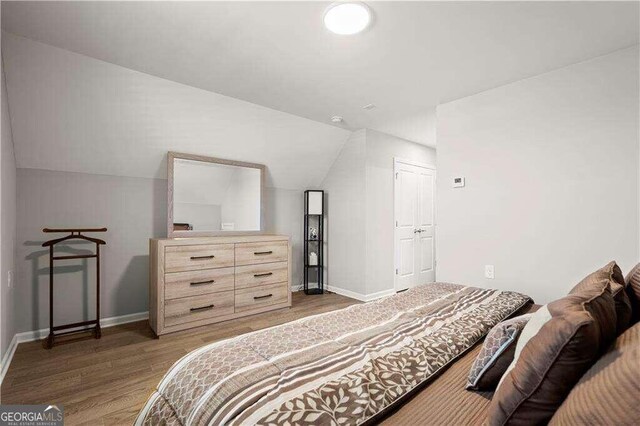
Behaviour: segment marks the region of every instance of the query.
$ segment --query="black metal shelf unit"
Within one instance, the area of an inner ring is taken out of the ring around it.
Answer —
[[[308,190],[304,192],[304,290],[305,294],[323,294],[324,290],[324,199],[324,191],[320,190]]]

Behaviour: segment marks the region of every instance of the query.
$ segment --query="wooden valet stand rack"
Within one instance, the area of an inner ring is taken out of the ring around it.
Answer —
[[[57,331],[87,326],[91,325],[95,325],[94,330],[96,340],[101,337],[100,318],[100,245],[107,244],[103,240],[82,235],[82,232],[106,232],[108,228],[86,228],[74,229],[70,228],[58,229],[43,228],[43,232],[48,233],[71,233],[64,237],[47,241],[41,245],[50,249],[49,260],[49,312],[50,332],[46,341],[46,348],[49,349],[53,347],[54,341],[54,337],[73,333],[86,331],[88,329],[82,328],[82,329],[56,333]],[[87,259],[89,258],[96,258],[96,263],[97,276],[96,283],[96,319],[63,325],[53,326],[53,298],[54,264],[54,260]],[[62,242],[76,239],[85,240],[96,244],[96,250],[94,254],[87,254],[56,256],[54,254],[54,246]]]

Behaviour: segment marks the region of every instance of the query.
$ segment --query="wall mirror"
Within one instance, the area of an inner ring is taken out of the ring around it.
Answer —
[[[174,152],[168,152],[168,234],[170,238],[178,237],[253,234],[264,231],[264,190],[265,166],[263,165]]]

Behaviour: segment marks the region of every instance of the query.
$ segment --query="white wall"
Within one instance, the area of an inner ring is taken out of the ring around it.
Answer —
[[[371,127],[371,129],[386,134],[394,135],[401,140],[408,140],[432,147],[436,148],[436,106],[426,109],[422,108],[417,113],[409,114],[402,114],[396,117],[391,116],[376,125]]]
[[[330,289],[342,289],[359,294],[366,294],[365,279],[365,228],[366,220],[365,216],[366,206],[365,166],[366,162],[366,130],[362,129],[353,133],[342,150],[330,169],[321,186],[325,191],[326,236],[327,248],[325,263],[327,267],[325,277]]]
[[[107,234],[94,234],[108,243],[101,251],[101,317],[109,317],[147,311],[148,307],[148,238],[166,236],[166,180],[122,177],[25,169],[18,169],[18,229],[16,305],[21,307],[15,314],[17,332],[23,332],[48,327],[48,249],[41,247],[42,242],[56,236],[42,233],[43,227],[108,227]],[[95,260],[86,261],[63,261],[56,263],[54,303],[54,320],[57,324],[73,322],[94,318]],[[93,244],[72,244],[74,250],[95,250]]]
[[[438,107],[437,259],[439,280],[520,291],[530,295],[539,303],[545,303],[563,295],[582,277],[614,258],[626,272],[638,261],[639,249],[638,200],[639,117],[638,46],[631,48],[452,102]],[[466,176],[466,188],[453,189],[450,184],[454,176]],[[484,264],[495,264],[495,280],[484,280]]]
[[[266,215],[266,223],[265,225],[267,232],[286,235],[290,236],[292,245],[292,278],[291,282],[292,286],[297,286],[302,284],[303,280],[303,247],[302,243],[303,235],[303,195],[302,191],[271,188],[266,188],[265,207]]]
[[[366,268],[367,294],[394,290],[394,177],[393,173],[394,165],[394,157],[434,166],[436,162],[436,150],[383,133],[367,129],[366,146],[366,227],[365,232],[366,238],[367,264]]]
[[[364,129],[353,133],[321,185],[326,192],[327,214],[327,282],[330,289],[365,300],[394,290],[394,225],[393,216],[394,204],[393,192],[394,188],[393,175],[394,158],[400,158],[428,164],[435,164],[436,153],[434,149],[398,138],[378,131]]]
[[[293,284],[302,282],[302,189],[319,185],[350,133],[345,130],[148,75],[9,34],[2,34],[2,51],[5,61],[16,152],[18,199],[16,278],[15,305],[22,307],[16,314],[15,332],[29,331],[47,326],[47,282],[41,244],[46,237],[41,231],[44,226],[108,226],[107,247],[104,252],[103,317],[141,312],[147,310],[148,262],[148,238],[166,236],[166,152],[170,150],[259,163],[267,165],[266,214],[266,231],[291,235],[293,243]],[[56,275],[58,300],[63,304],[56,311],[56,321],[76,320],[91,315],[91,294],[77,291],[85,285],[83,274],[67,267]],[[89,289],[93,284],[92,265],[86,270]]]
[[[41,247],[41,243],[52,236],[41,232],[43,227],[107,226],[108,232],[99,236],[108,243],[101,251],[102,265],[102,318],[147,311],[148,307],[148,238],[166,236],[166,180],[122,177],[25,169],[18,169],[17,180],[18,196],[17,261],[19,284],[16,288],[15,304],[21,308],[15,312],[16,333],[48,327],[48,250]],[[55,320],[58,324],[90,319],[94,314],[95,262],[90,260],[85,263],[74,261],[56,265]],[[292,283],[302,283],[301,255],[302,194],[298,191],[272,189],[267,189],[267,231],[292,235],[294,246],[293,272]],[[74,244],[73,249],[93,249],[94,245]]]
[[[16,228],[16,168],[7,95],[5,81],[4,69],[0,65],[1,83],[1,130],[0,165],[0,177],[1,181],[0,190],[0,290],[0,361],[3,359],[9,344],[15,333],[16,327],[14,319],[14,290],[8,287],[8,271],[15,272]],[[13,284],[15,288],[15,278]]]

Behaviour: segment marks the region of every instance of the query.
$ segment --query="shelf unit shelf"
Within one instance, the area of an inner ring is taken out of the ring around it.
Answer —
[[[304,235],[303,239],[304,253],[303,265],[304,273],[304,279],[303,284],[305,295],[324,294],[324,191],[320,190],[308,190],[304,192]],[[309,265],[312,254],[317,259],[317,264]],[[317,238],[311,238],[312,232],[314,228]]]

